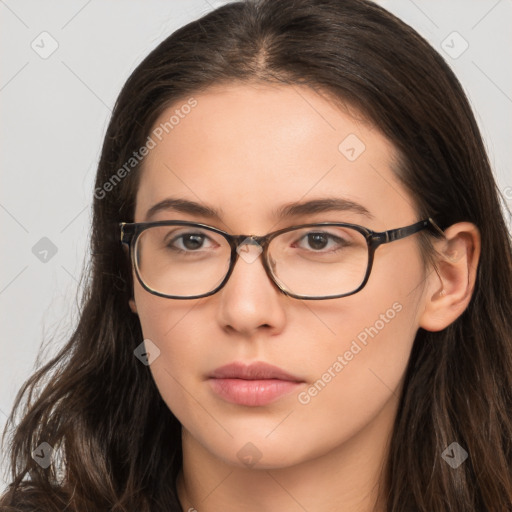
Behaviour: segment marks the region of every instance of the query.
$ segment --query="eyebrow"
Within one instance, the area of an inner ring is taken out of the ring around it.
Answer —
[[[364,216],[373,219],[373,216],[367,208],[360,204],[344,198],[321,198],[303,202],[295,202],[287,204],[273,211],[274,216],[279,219],[285,219],[289,217],[311,214],[321,213],[331,211],[353,212]]]
[[[273,216],[279,220],[310,214],[314,214],[332,211],[351,212],[362,215],[370,219],[374,218],[370,211],[362,205],[348,199],[335,197],[336,198],[323,198],[311,200],[304,202],[296,202],[288,203],[272,211]],[[152,206],[146,213],[146,221],[148,221],[161,211],[173,211],[210,219],[221,220],[221,212],[210,206],[181,198],[175,198],[169,197]]]

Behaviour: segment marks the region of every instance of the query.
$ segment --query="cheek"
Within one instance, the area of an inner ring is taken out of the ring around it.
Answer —
[[[137,311],[143,334],[145,340],[149,340],[157,346],[159,353],[149,367],[156,385],[163,399],[178,419],[182,420],[182,411],[194,412],[188,404],[190,397],[186,392],[193,388],[192,381],[195,371],[198,367],[198,363],[204,355],[205,332],[201,327],[201,319],[194,315],[194,310],[203,299],[182,301],[162,298],[152,295],[145,291],[138,282],[134,289],[134,295],[137,306]]]
[[[376,251],[373,267],[368,282],[361,291],[351,296],[321,303],[312,306],[317,316],[331,332],[331,336],[325,336],[326,340],[332,339],[331,349],[338,353],[343,353],[348,350],[358,354],[357,360],[365,359],[362,354],[368,354],[370,346],[372,354],[378,355],[378,361],[392,361],[397,357],[401,360],[404,354],[408,357],[418,325],[416,318],[421,308],[420,304],[425,276],[419,253],[415,246],[409,246],[407,251],[401,249],[398,241],[395,247],[383,246]],[[305,320],[295,319],[299,324]],[[357,345],[362,348],[358,353]],[[349,352],[346,357],[352,358]]]
[[[176,338],[176,333],[184,323],[187,323],[187,316],[206,299],[186,300],[180,300],[163,298],[152,294],[143,289],[139,282],[134,277],[134,297],[138,315],[144,337],[153,340],[163,351],[169,344],[169,342]],[[191,326],[189,324],[186,328],[192,328],[191,334],[195,331],[199,332],[199,322]]]
[[[418,326],[417,319],[423,274],[420,260],[413,254],[393,254],[394,264],[390,263],[391,251],[388,255],[383,252],[376,260],[369,282],[360,293],[318,307],[314,311],[331,332],[313,351],[304,344],[298,349],[308,354],[309,366],[314,369],[311,373],[311,385],[298,396],[298,400],[306,408],[310,408],[310,417],[324,418],[331,414],[333,419],[328,422],[318,422],[318,426],[325,436],[344,435],[355,432],[371,420],[390,401],[397,405],[402,381],[407,365]]]
[[[414,338],[414,332],[411,327],[415,320],[406,306],[398,301],[374,299],[356,306],[356,301],[338,312],[337,321],[330,322],[336,336],[330,343],[319,342],[314,353],[309,349],[310,385],[297,395],[297,400],[305,410],[302,421],[314,422],[327,438],[335,436],[347,437],[356,432],[375,417],[388,401],[398,401],[400,384],[406,368]],[[329,416],[329,421],[323,421]],[[315,422],[313,418],[320,420]]]

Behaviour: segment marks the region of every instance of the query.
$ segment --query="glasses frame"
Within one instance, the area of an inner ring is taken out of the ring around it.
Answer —
[[[218,292],[227,282],[233,271],[239,256],[237,250],[248,239],[262,247],[262,262],[267,275],[282,293],[293,298],[304,300],[322,300],[339,298],[352,295],[362,290],[368,281],[373,264],[375,251],[381,245],[405,238],[425,229],[429,229],[434,233],[444,238],[445,234],[430,217],[410,225],[381,232],[377,232],[365,227],[356,224],[337,222],[308,223],[292,226],[275,231],[262,236],[250,235],[233,235],[209,225],[190,221],[174,221],[170,220],[136,223],[119,222],[121,234],[120,241],[128,247],[132,266],[141,285],[148,292],[161,297],[182,300],[195,299],[210,296]],[[268,248],[271,241],[280,234],[297,229],[308,227],[321,227],[324,226],[332,226],[352,228],[362,234],[366,240],[368,251],[368,261],[367,268],[364,278],[358,288],[348,293],[333,295],[314,297],[295,294],[279,283],[273,274],[268,261]],[[167,225],[190,226],[212,231],[225,237],[231,248],[230,266],[222,282],[213,290],[204,294],[184,297],[164,294],[153,289],[145,284],[140,274],[135,253],[137,239],[144,230],[154,226],[165,226]]]

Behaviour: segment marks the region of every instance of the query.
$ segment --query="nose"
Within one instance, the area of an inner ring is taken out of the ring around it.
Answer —
[[[276,332],[283,329],[286,318],[284,304],[290,298],[285,296],[267,274],[263,265],[263,255],[261,246],[252,239],[248,238],[238,248],[238,258],[227,282],[219,292],[218,320],[223,328],[237,331],[246,335],[254,333],[263,328]]]

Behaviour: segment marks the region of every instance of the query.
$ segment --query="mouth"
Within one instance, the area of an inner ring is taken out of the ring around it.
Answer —
[[[208,382],[214,393],[227,402],[248,406],[261,406],[269,404],[294,391],[303,384],[304,380],[285,371],[278,367],[262,362],[253,363],[249,365],[237,362],[215,369],[208,377]]]

